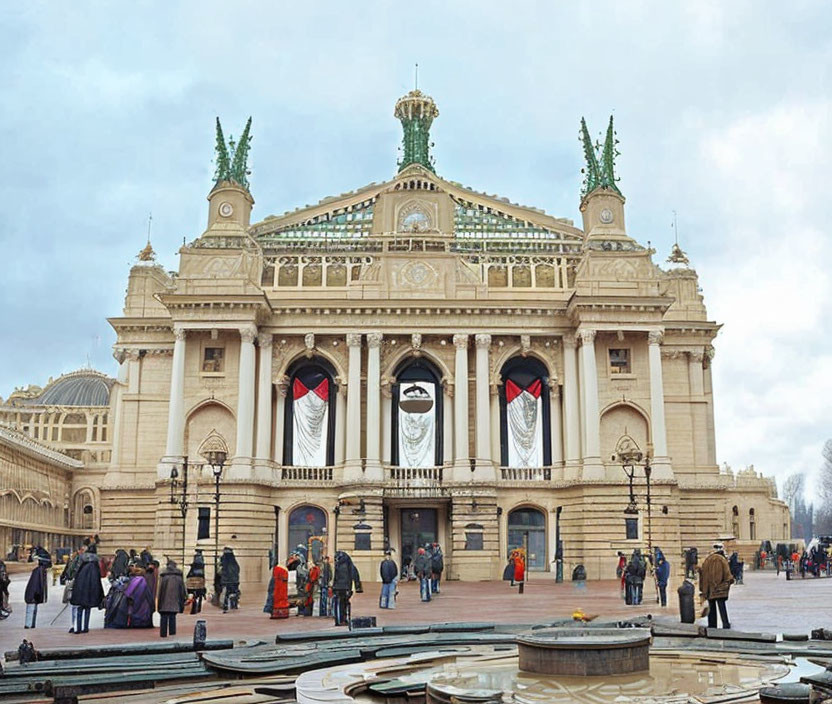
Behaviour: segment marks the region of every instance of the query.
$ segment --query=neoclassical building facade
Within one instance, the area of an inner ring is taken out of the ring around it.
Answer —
[[[737,535],[747,548],[788,536],[788,512],[768,479],[728,474],[717,465],[711,373],[717,324],[708,319],[695,272],[677,247],[663,268],[625,228],[625,202],[615,177],[612,123],[603,149],[593,148],[583,127],[587,168],[580,200],[581,225],[440,178],[430,155],[430,125],[439,112],[431,99],[415,90],[397,102],[394,112],[404,128],[403,155],[394,178],[251,224],[253,201],[247,178],[248,124],[236,149],[227,147],[218,122],[217,179],[209,195],[207,230],[181,249],[178,272],[166,273],[147,246],[130,272],[123,314],[112,319],[119,372],[112,389],[108,422],[111,457],[98,487],[103,547],[152,545],[156,553],[179,555],[200,544],[212,556],[215,544],[234,546],[246,582],[265,579],[270,548],[282,557],[310,535],[326,535],[329,550],[346,549],[370,580],[387,545],[401,562],[425,541],[443,544],[449,579],[498,579],[509,548],[527,543],[531,569],[551,572],[559,535],[565,573],[582,563],[591,579],[614,576],[616,551],[658,545],[678,567],[683,548],[707,546],[739,524],[756,526]],[[650,511],[643,463],[635,466],[632,490],[620,457],[627,452],[651,457]],[[220,479],[218,537],[214,476],[204,457],[218,449],[228,454]],[[187,506],[181,503],[184,457],[188,458]]]

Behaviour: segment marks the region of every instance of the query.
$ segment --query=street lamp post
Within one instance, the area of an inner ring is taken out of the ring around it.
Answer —
[[[170,503],[174,505],[178,504],[182,520],[182,564],[184,565],[186,557],[185,553],[186,547],[186,519],[189,506],[188,497],[188,475],[189,461],[187,455],[183,457],[182,468],[182,488],[181,495],[177,499],[176,492],[178,484],[179,471],[174,463],[171,469],[170,474],[171,483],[170,488],[171,494],[170,499]]]
[[[623,470],[629,481],[629,503],[623,512],[627,515],[638,515],[638,506],[634,488],[634,482],[636,466],[643,466],[646,480],[647,530],[648,558],[656,589],[656,601],[660,601],[657,579],[653,563],[652,520],[651,482],[652,467],[649,446],[646,454],[641,452],[629,438],[625,438],[628,442],[619,441],[619,447],[612,459],[621,463]]]
[[[222,474],[223,468],[227,458],[227,453],[222,450],[210,450],[206,455],[206,459],[211,466],[215,482],[215,491],[214,500],[215,504],[214,519],[214,538],[215,544],[214,567],[214,573],[215,579],[218,570],[219,560],[219,518],[220,496],[220,481]]]

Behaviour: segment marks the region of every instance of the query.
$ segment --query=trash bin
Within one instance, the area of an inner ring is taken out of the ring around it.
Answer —
[[[683,584],[677,589],[679,602],[680,618],[682,623],[694,623],[696,619],[695,614],[695,607],[694,600],[695,588],[692,582],[685,578]]]

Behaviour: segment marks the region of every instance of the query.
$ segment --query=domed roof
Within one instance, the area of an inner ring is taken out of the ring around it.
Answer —
[[[87,406],[109,406],[110,389],[115,380],[102,373],[90,369],[86,369],[63,375],[46,387],[41,395],[29,401],[29,405]]]

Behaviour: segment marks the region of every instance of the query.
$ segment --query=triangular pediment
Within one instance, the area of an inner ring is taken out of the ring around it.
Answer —
[[[566,251],[577,253],[584,241],[583,233],[570,219],[553,217],[539,209],[513,203],[506,198],[479,192],[455,182],[445,180],[418,164],[411,164],[387,182],[370,184],[356,190],[323,199],[316,204],[302,207],[279,216],[271,216],[251,226],[250,233],[263,246],[312,240],[351,241],[375,234],[384,234],[372,226],[378,199],[386,194],[407,191],[418,199],[417,191],[426,194],[442,194],[450,198],[453,212],[452,218],[454,235],[459,239],[498,239],[502,240],[562,242]]]

